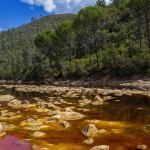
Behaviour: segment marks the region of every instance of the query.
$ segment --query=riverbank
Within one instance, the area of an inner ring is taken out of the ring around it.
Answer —
[[[24,81],[18,80],[20,81],[6,80],[0,80],[0,85],[41,85],[54,86],[71,87],[77,87],[90,88],[94,88],[111,89],[126,89],[135,90],[146,91],[150,91],[150,80],[149,78],[143,79],[111,79],[113,80],[105,78],[101,79],[89,78],[84,78],[80,79],[57,79],[59,80],[51,79],[43,81]]]
[[[56,95],[67,91],[76,92],[87,95],[98,95],[96,94],[104,95],[108,95],[112,94],[115,96],[129,95],[127,96],[136,95],[141,95],[145,96],[150,97],[150,81],[136,80],[131,80],[117,81],[119,80],[113,81],[104,81],[98,80],[93,81],[75,80],[77,81],[66,80],[60,81],[62,80],[56,81],[52,83],[54,84],[48,85],[39,85],[31,84],[33,85],[17,83],[13,84],[4,83],[1,85],[2,87],[11,88],[15,87],[15,91],[28,92],[49,93],[56,93]]]

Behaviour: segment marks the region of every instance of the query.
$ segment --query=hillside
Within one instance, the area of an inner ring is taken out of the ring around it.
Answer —
[[[25,24],[15,29],[15,28],[0,33],[0,79],[4,78],[8,79],[12,78],[16,78],[17,74],[19,76],[23,69],[25,68],[29,68],[31,65],[31,56],[34,51],[35,51],[35,47],[33,41],[33,40],[35,36],[36,35],[44,30],[54,30],[57,28],[58,24],[64,21],[68,20],[72,20],[74,15],[72,14],[62,14],[58,15],[50,15],[43,17],[39,19],[33,18],[31,19],[31,23],[27,24]]]

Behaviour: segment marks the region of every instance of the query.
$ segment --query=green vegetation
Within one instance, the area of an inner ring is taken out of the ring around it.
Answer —
[[[53,18],[50,22],[46,21],[50,19],[43,18],[36,20],[32,20],[32,23],[19,28],[10,30],[6,32],[2,32],[0,35],[0,75],[1,79],[13,79],[36,80],[40,80],[52,77],[56,78],[63,77],[79,77],[88,76],[95,73],[99,73],[101,75],[112,77],[120,77],[136,75],[150,75],[150,29],[149,25],[150,9],[150,0],[112,0],[112,4],[106,6],[105,0],[98,0],[95,6],[91,6],[81,9],[74,17],[70,14],[62,16],[62,15],[50,16]]]
[[[57,29],[58,24],[64,21],[68,20],[72,20],[74,15],[72,14],[64,14],[62,15],[51,15],[43,17],[39,19],[33,18],[31,19],[31,23],[23,25],[22,26],[15,29],[14,28],[7,31],[1,32],[0,33],[0,79],[11,79],[15,80],[22,79],[32,79],[33,81],[34,77],[36,77],[40,79],[44,76],[39,72],[39,78],[38,75],[38,70],[40,71],[41,70],[41,66],[44,70],[48,67],[44,66],[48,63],[46,59],[45,61],[43,54],[38,51],[36,51],[36,48],[34,44],[34,39],[37,34],[45,30],[50,30],[55,31],[53,30]],[[39,59],[35,60],[39,55]]]

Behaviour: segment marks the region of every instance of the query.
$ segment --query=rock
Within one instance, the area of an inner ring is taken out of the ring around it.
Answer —
[[[98,123],[100,121],[95,119],[93,120],[88,120],[93,123]]]
[[[68,108],[63,109],[64,112],[72,112],[73,110],[72,109],[67,107]]]
[[[22,117],[22,115],[19,115],[18,113],[18,115],[12,112],[8,112],[4,113],[1,115],[0,120],[11,120],[16,119]]]
[[[53,105],[55,104],[49,103],[48,104],[47,103],[45,107],[52,111],[57,111],[61,110],[61,108],[57,106]]]
[[[103,97],[104,102],[105,101],[110,100],[116,98],[111,96],[110,96],[107,96]]]
[[[26,130],[35,131],[40,130],[40,127],[36,126],[30,126],[23,128]]]
[[[71,112],[60,112],[56,113],[56,115],[60,115],[63,120],[76,120],[81,119],[85,116],[81,114],[73,111]]]
[[[34,123],[39,119],[35,118],[28,118],[26,121],[27,122]]]
[[[79,102],[79,106],[81,107],[85,107],[84,106],[89,104],[90,102],[91,104],[91,100],[85,99],[78,101]]]
[[[17,127],[13,124],[7,124],[9,125],[5,125],[5,131],[11,131],[15,129]]]
[[[44,135],[46,134],[40,131],[37,131],[33,133],[33,137],[37,138],[42,137],[46,136]]]
[[[1,112],[1,116],[5,115],[8,111],[9,110],[2,110]]]
[[[64,121],[60,123],[59,126],[66,128],[68,128],[70,125],[68,122]]]
[[[40,150],[50,150],[47,148],[40,148]]]
[[[87,125],[83,128],[82,133],[83,135],[87,137],[92,136],[93,136],[98,133],[96,132],[98,131],[94,124],[90,124],[88,125]]]
[[[89,109],[83,108],[78,108],[77,110],[85,112],[91,111]]]
[[[95,141],[91,138],[90,138],[86,140],[84,140],[84,143],[89,144],[91,144]]]
[[[9,101],[14,99],[15,97],[11,95],[0,95],[0,101]]]
[[[96,101],[91,104],[97,106],[99,105],[101,105],[104,104],[100,101]]]
[[[98,134],[101,134],[107,131],[104,129],[102,129],[97,131]]]
[[[101,145],[99,146],[95,146],[90,150],[109,150],[109,146],[105,145]]]
[[[6,134],[4,125],[0,124],[0,137],[2,137]]]
[[[21,108],[21,101],[16,99],[12,100],[8,103],[8,106],[10,106],[14,108]]]
[[[140,150],[144,150],[148,148],[147,147],[146,145],[138,145],[136,148]]]
[[[48,121],[51,121],[60,122],[62,119],[60,115],[55,115],[51,117],[50,117]]]
[[[147,126],[143,128],[146,130],[149,130],[150,132],[150,125]]]
[[[101,101],[99,102],[103,103],[103,100],[98,94],[95,98],[96,101]]]
[[[91,94],[95,96],[98,95],[98,89],[96,88],[97,89],[93,89],[91,93]]]

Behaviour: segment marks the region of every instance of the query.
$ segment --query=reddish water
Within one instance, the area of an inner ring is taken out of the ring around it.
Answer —
[[[0,150],[33,150],[30,145],[30,143],[23,141],[21,139],[14,136],[6,135],[4,139],[0,139],[1,140],[0,145]]]
[[[109,145],[111,150],[126,150],[135,149],[136,146],[140,144],[145,144],[150,148],[150,141],[149,143],[150,136],[150,132],[144,130],[144,127],[150,123],[150,99],[146,97],[138,95],[128,96],[119,97],[110,100],[105,103],[101,106],[96,106],[88,105],[84,108],[90,109],[90,111],[85,113],[76,109],[75,110],[85,115],[86,117],[80,120],[72,121],[68,121],[71,125],[71,127],[67,129],[63,129],[55,126],[57,124],[49,124],[49,128],[45,130],[43,128],[42,132],[46,133],[46,137],[42,138],[34,139],[31,135],[35,131],[30,131],[24,130],[24,128],[20,126],[20,123],[30,117],[35,115],[39,118],[47,117],[47,113],[38,113],[34,110],[22,109],[13,109],[9,107],[4,103],[2,103],[2,110],[9,110],[12,112],[20,111],[20,114],[24,117],[13,120],[2,121],[8,124],[14,124],[17,126],[15,130],[9,131],[7,132],[6,136],[0,139],[0,150],[39,150],[40,147],[47,148],[51,150],[70,150],[89,149],[96,145]],[[82,127],[90,123],[95,124],[98,129],[105,129],[107,133],[103,133],[103,134],[94,138],[94,143],[90,145],[85,144],[81,141],[88,139],[81,134]],[[3,89],[4,91],[0,93],[0,94],[4,94],[8,93],[13,95],[19,98],[24,99],[32,100],[33,97],[39,97],[45,100],[47,95],[35,93],[29,93],[17,92],[13,89],[8,89],[10,90]],[[65,100],[74,103],[69,105],[59,105],[60,107],[73,106],[77,106],[77,98],[66,98]],[[99,122],[95,123],[92,120],[95,119],[99,120]]]

